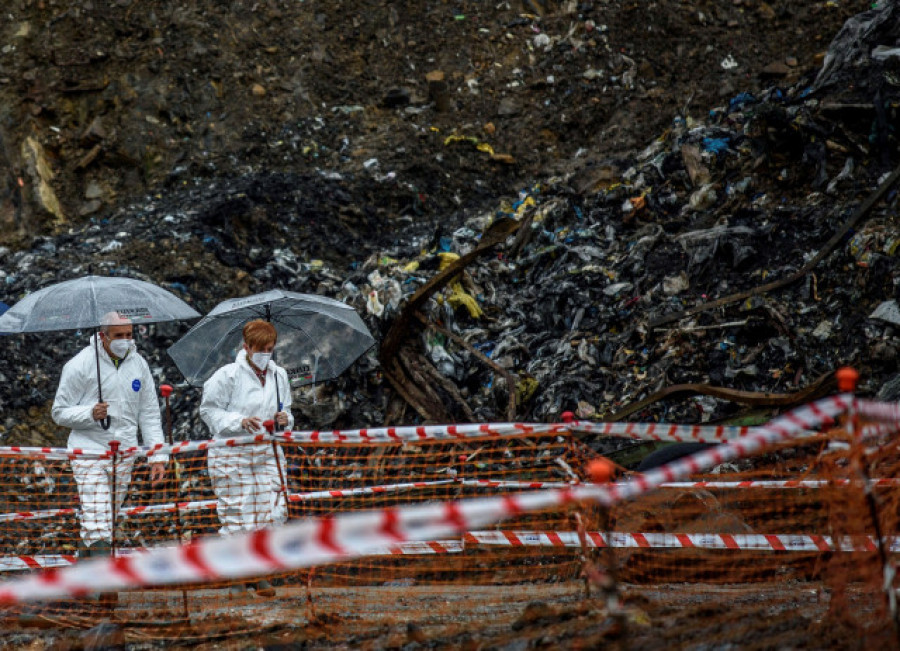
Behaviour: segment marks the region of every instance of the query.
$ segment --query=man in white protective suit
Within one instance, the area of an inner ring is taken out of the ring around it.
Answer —
[[[64,365],[52,409],[52,418],[60,426],[71,428],[67,447],[95,451],[108,451],[110,441],[117,440],[125,448],[138,445],[137,431],[140,427],[146,446],[164,443],[159,403],[154,380],[147,362],[135,349],[131,321],[112,311],[104,316],[99,332],[92,337],[89,344]],[[75,459],[70,462],[79,493],[81,514],[81,556],[106,556],[110,554],[113,530],[112,505],[113,483],[113,463],[111,459]],[[115,482],[116,510],[122,505],[130,483],[134,457],[116,460]],[[152,484],[159,484],[165,476],[167,455],[154,455],[149,459]],[[98,397],[98,372],[103,400]],[[108,429],[104,429],[102,422],[107,419]],[[95,349],[99,338],[100,350]]]
[[[294,420],[290,411],[291,393],[286,371],[271,360],[277,339],[276,328],[266,320],[254,320],[243,327],[243,344],[234,362],[221,367],[204,384],[199,415],[209,428],[214,439],[234,438],[262,432],[264,421],[272,419],[282,428],[292,428]],[[273,448],[270,443],[249,445],[211,448],[208,452],[209,475],[216,495],[221,534],[227,535],[283,523],[287,516],[286,501]],[[274,596],[276,590],[266,581],[260,581],[255,586],[258,596]],[[247,586],[232,587],[233,595],[245,591]],[[284,467],[284,455],[279,448],[280,464]]]

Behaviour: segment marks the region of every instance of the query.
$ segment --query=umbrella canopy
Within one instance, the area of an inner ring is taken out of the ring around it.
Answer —
[[[329,380],[338,376],[376,342],[361,318],[353,308],[339,301],[322,296],[279,290],[272,290],[247,297],[227,300],[219,304],[167,351],[190,385],[200,386],[222,365],[232,362],[242,342],[242,328],[248,322],[255,319],[264,319],[271,322],[278,332],[277,360],[285,368],[292,385],[299,386]]]
[[[0,334],[43,332],[87,328],[99,328],[110,313],[118,313],[119,317],[134,323],[149,323],[198,318],[200,314],[172,293],[148,282],[126,277],[105,277],[90,275],[58,283],[31,293],[0,316]],[[100,372],[99,347],[95,341],[94,348],[97,367],[98,401],[103,402]],[[100,421],[103,428],[108,429],[111,421],[107,417]]]
[[[148,282],[126,277],[104,277],[90,275],[58,283],[32,292],[0,316],[0,333],[28,333],[100,327],[104,315],[114,312],[136,324],[199,318],[200,314],[171,292]]]

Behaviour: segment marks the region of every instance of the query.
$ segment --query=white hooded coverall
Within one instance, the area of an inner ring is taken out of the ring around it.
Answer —
[[[283,523],[287,516],[285,495],[281,490],[281,480],[271,442],[244,446],[213,448],[208,451],[208,467],[211,481],[218,500],[218,516],[221,524],[220,533],[224,535],[253,530],[273,524]],[[243,349],[238,352],[235,362],[219,368],[204,384],[199,415],[209,428],[214,439],[235,438],[249,435],[241,426],[242,419],[256,417],[262,422],[273,419],[278,410],[278,394],[282,400],[281,410],[288,414],[288,429],[292,428],[294,420],[290,410],[291,392],[286,371],[271,360],[267,366],[264,387],[249,364],[246,353]],[[280,466],[285,469],[283,452],[279,449]]]
[[[99,402],[94,337],[91,343],[65,364],[52,408],[52,418],[60,426],[71,428],[67,447],[95,451],[109,451],[109,441],[118,440],[124,448],[138,445],[137,431],[140,426],[146,446],[164,443],[159,404],[154,380],[146,361],[133,349],[116,366],[101,344],[99,351],[100,373],[104,403],[108,403],[109,429],[104,431],[99,421],[93,420],[92,409]],[[87,546],[99,541],[111,542],[112,537],[112,519],[111,510],[113,461],[108,459],[75,459],[70,462],[79,493],[81,512],[81,537]],[[130,483],[134,457],[116,460],[116,508],[121,507]],[[151,456],[150,463],[167,462],[168,455]]]

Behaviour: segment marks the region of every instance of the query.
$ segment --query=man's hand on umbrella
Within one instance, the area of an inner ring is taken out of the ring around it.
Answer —
[[[286,427],[289,421],[288,416],[286,412],[281,411],[275,414],[275,420],[278,425]]]
[[[92,418],[97,421],[99,421],[107,417],[108,403],[102,402],[94,405],[92,412]]]
[[[159,483],[164,479],[166,471],[166,463],[160,462],[150,463],[151,475],[151,484],[155,485]]]
[[[255,432],[260,430],[262,426],[260,418],[256,417],[252,417],[250,418],[246,418],[241,421],[241,428],[251,433]]]

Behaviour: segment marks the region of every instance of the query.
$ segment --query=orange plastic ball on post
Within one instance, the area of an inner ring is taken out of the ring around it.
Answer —
[[[836,371],[835,376],[836,377],[839,391],[846,393],[851,393],[855,391],[859,377],[859,373],[852,367],[842,367]]]
[[[599,457],[590,461],[587,466],[587,470],[591,480],[595,483],[607,483],[614,477],[616,470],[616,465],[611,461],[604,457]]]

